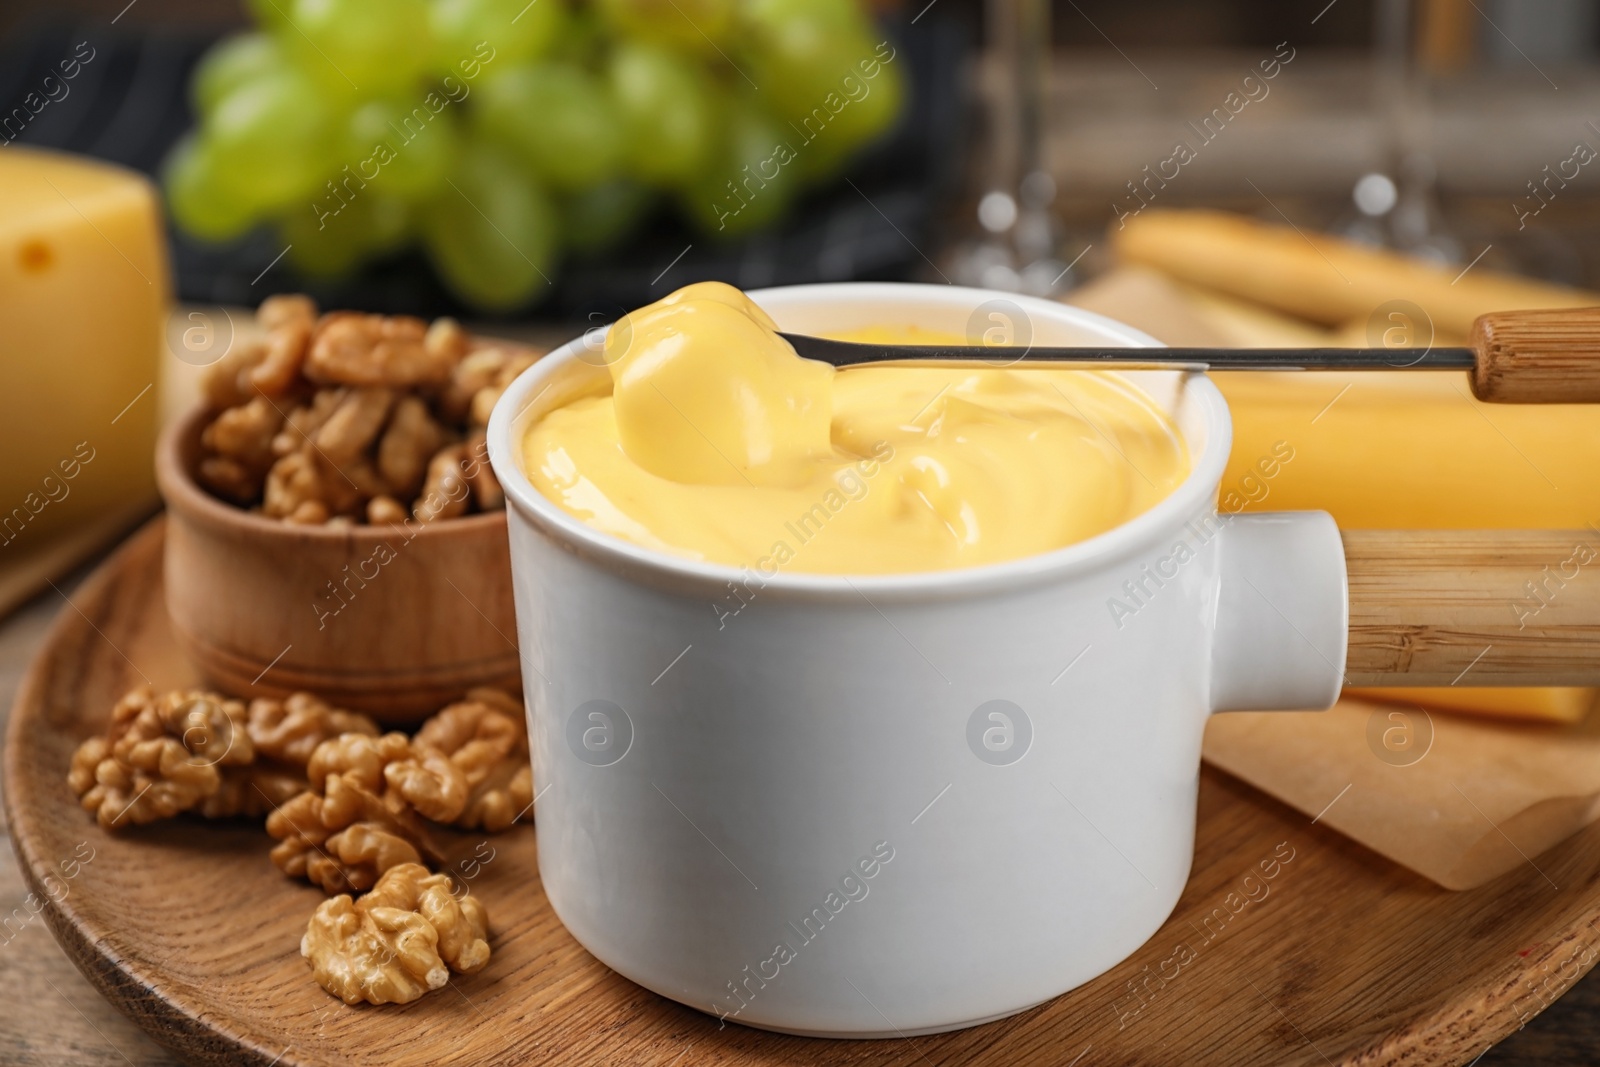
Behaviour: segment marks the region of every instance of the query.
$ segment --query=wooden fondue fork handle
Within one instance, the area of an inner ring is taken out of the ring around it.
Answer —
[[[1349,592],[1349,638],[1345,684],[1357,686],[1600,686],[1600,529],[1571,530],[1407,531],[1343,530]]]
[[[1511,403],[1600,403],[1600,307],[1489,313],[1475,319],[1469,341],[1476,357],[1471,375],[1473,393],[1481,400]]]

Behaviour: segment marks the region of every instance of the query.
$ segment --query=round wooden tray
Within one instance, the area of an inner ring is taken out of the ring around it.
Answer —
[[[63,780],[74,745],[101,726],[115,697],[139,680],[169,688],[194,680],[171,635],[162,597],[162,519],[133,537],[82,589],[51,632],[18,696],[5,753],[6,806],[19,863],[40,899],[53,934],[96,987],[156,1039],[196,1062],[234,1065],[459,1064],[887,1064],[920,1065],[1025,1064],[1464,1064],[1560,995],[1600,954],[1600,824],[1540,858],[1545,877],[1528,867],[1471,892],[1447,893],[1222,774],[1203,771],[1194,873],[1172,919],[1132,958],[1085,986],[1011,1019],[945,1035],[871,1042],[802,1039],[728,1025],[638,988],[588,956],[555,918],[541,889],[531,827],[490,838],[463,834],[452,843],[451,861],[479,859],[471,885],[492,916],[494,957],[487,969],[404,1008],[345,1007],[315,986],[297,945],[321,892],[280,876],[267,859],[269,841],[259,827],[180,820],[110,836],[76,805]]]

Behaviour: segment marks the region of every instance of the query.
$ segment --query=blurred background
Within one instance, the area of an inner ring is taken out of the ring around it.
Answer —
[[[1574,286],[1594,286],[1597,169],[1573,157],[1577,146],[1600,145],[1600,5],[1591,0],[1156,0],[1132,6],[1104,0],[871,0],[536,0],[415,0],[374,6],[336,0],[63,0],[0,10],[0,100],[21,103],[76,54],[93,56],[41,106],[0,117],[6,142],[98,156],[156,177],[165,195],[179,300],[252,306],[270,291],[309,290],[326,304],[414,314],[574,321],[617,312],[686,282],[716,277],[745,286],[859,278],[947,280],[1058,294],[1109,270],[1114,259],[1107,232],[1141,207],[1214,207],[1463,265],[1511,271]]]

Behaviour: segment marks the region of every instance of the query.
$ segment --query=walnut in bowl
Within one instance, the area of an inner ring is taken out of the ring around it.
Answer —
[[[524,346],[473,338],[454,323],[338,312],[320,316],[305,297],[274,297],[258,313],[259,336],[241,339],[209,372],[204,405],[169,428],[158,446],[156,474],[168,507],[165,596],[177,639],[207,678],[225,691],[271,697],[306,689],[392,724],[408,723],[478,685],[516,686],[519,678],[503,498],[489,468],[482,430],[499,392],[538,355]]]
[[[314,304],[304,296],[280,296],[267,299],[258,313],[260,335],[243,339],[209,369],[205,384],[207,422],[201,433],[197,480],[219,498],[270,517],[300,524],[427,522],[502,509],[505,500],[487,462],[483,428],[501,391],[538,356],[524,345],[474,338],[449,318],[426,324],[421,319],[340,312],[317,316]]]

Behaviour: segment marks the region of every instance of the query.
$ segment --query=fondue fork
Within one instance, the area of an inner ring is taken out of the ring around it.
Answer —
[[[844,368],[863,365],[1007,367],[1063,367],[1126,370],[1347,370],[1468,371],[1473,392],[1480,400],[1517,403],[1563,403],[1600,402],[1600,308],[1489,313],[1475,320],[1467,347],[1389,348],[1294,348],[1096,347],[906,345],[848,342],[791,333],[781,333],[800,356]]]

